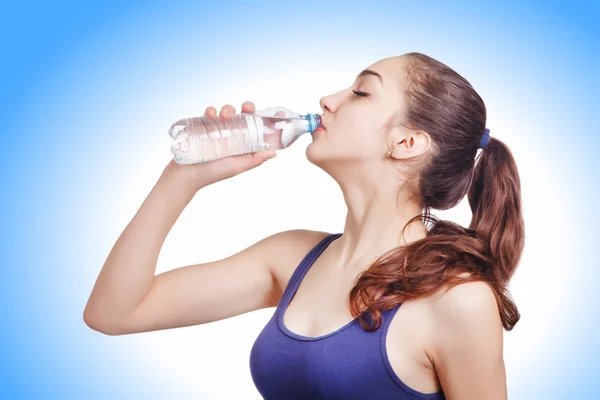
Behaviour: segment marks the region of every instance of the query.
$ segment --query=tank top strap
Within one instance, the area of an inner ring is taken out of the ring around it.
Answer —
[[[390,325],[391,321],[403,303],[400,303],[395,306],[389,309],[382,312],[382,332],[384,336],[386,335]]]
[[[311,249],[299,264],[293,273],[284,291],[280,304],[286,306],[290,299],[290,296],[294,294],[302,281],[302,280],[310,268],[316,260],[332,241],[340,237],[343,233],[334,233],[324,238],[315,246]]]

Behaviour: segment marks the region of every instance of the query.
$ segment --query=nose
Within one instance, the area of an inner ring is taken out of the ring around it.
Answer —
[[[328,112],[331,113],[332,111],[329,105],[330,97],[331,96],[325,96],[320,99],[320,105],[323,110]]]

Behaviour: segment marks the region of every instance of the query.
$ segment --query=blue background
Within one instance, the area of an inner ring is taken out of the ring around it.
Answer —
[[[158,364],[139,342],[152,335],[167,344],[176,331],[109,338],[87,328],[82,319],[84,305],[108,251],[139,206],[170,157],[167,128],[180,117],[202,114],[206,106],[233,103],[238,109],[242,101],[258,99],[256,83],[269,80],[269,73],[279,71],[275,79],[314,82],[321,68],[334,71],[340,60],[359,60],[353,74],[380,58],[418,50],[448,64],[469,79],[485,100],[492,134],[507,140],[522,171],[523,199],[531,217],[526,223],[530,252],[518,268],[523,270],[515,296],[518,304],[531,305],[531,310],[507,337],[512,356],[506,359],[510,399],[600,398],[597,382],[600,370],[598,273],[599,135],[600,6],[598,2],[444,2],[371,1],[367,2],[223,2],[22,2],[2,5],[0,17],[1,208],[1,309],[0,398],[221,398],[199,390],[211,380],[198,375],[196,390],[179,388],[170,365]],[[308,104],[298,103],[298,111],[320,112],[318,98],[343,87],[315,87]],[[287,98],[272,89],[257,106],[286,105]],[[238,365],[240,378],[250,383],[246,365]],[[302,71],[295,60],[313,68]],[[139,169],[149,172],[136,182]],[[125,191],[137,182],[139,191]]]

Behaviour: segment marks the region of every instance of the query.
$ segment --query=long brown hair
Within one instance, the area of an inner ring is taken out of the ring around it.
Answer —
[[[412,218],[402,229],[402,235],[410,223],[420,218],[428,228],[427,237],[391,250],[380,257],[358,277],[349,294],[352,315],[357,317],[363,329],[370,331],[378,329],[382,324],[381,313],[407,300],[427,297],[446,285],[447,290],[461,283],[472,281],[484,281],[491,287],[497,300],[503,327],[510,331],[521,317],[507,287],[521,256],[524,243],[524,225],[521,208],[520,181],[514,158],[505,143],[491,135],[484,149],[476,156],[486,124],[486,110],[483,101],[468,81],[446,65],[424,54],[414,52],[405,54],[407,62],[404,71],[406,78],[405,96],[406,104],[400,123],[408,128],[424,130],[432,137],[431,152],[415,180],[412,190],[413,196],[421,205],[422,213]],[[430,209],[447,210],[458,204],[467,195],[473,216],[468,229],[451,221],[441,220],[431,214]],[[372,326],[364,319],[370,313]],[[468,272],[468,277],[458,276]]]

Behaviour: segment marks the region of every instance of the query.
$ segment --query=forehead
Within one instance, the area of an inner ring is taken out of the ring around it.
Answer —
[[[397,90],[398,88],[402,87],[403,78],[404,62],[401,57],[391,57],[380,60],[375,63],[368,66],[365,70],[373,71],[381,75],[384,88]],[[371,79],[375,81],[379,81],[378,77],[374,76],[370,76],[370,74],[364,74],[363,80]]]

